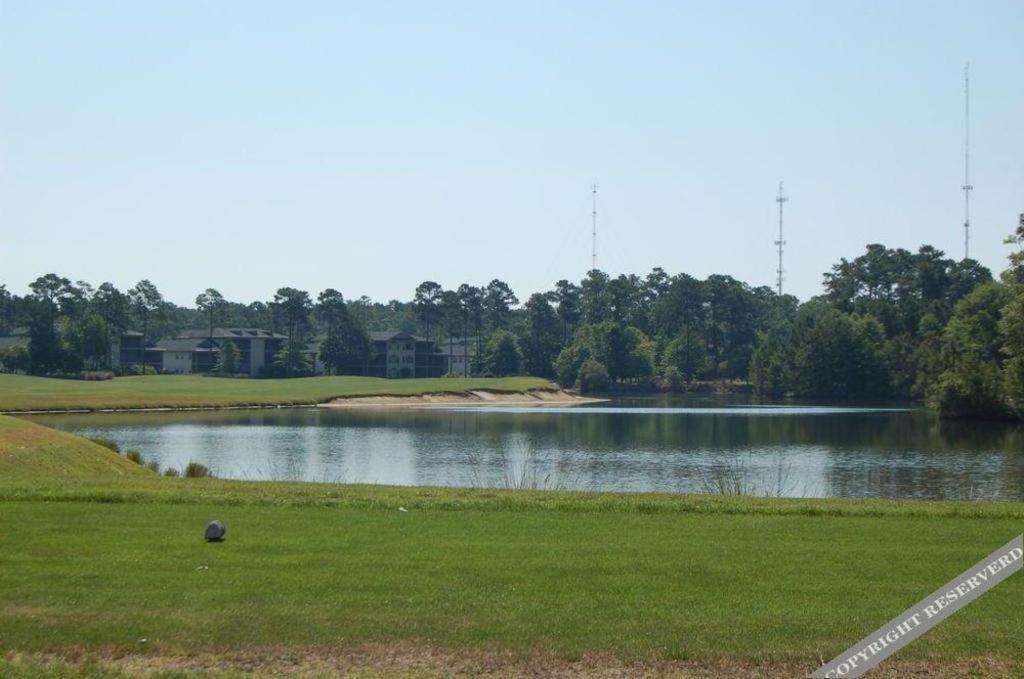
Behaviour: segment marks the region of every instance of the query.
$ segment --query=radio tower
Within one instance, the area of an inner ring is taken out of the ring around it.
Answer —
[[[593,183],[592,188],[592,266],[591,270],[596,270],[597,242],[597,185]]]
[[[964,194],[964,259],[969,258],[969,240],[970,218],[969,200],[970,192],[974,189],[969,180],[969,63],[966,63],[964,71],[964,108],[965,116],[964,120],[965,126],[964,169],[964,183],[962,187]]]
[[[783,191],[783,182],[779,181],[779,193],[777,198],[775,199],[779,206],[779,237],[774,243],[777,247],[778,258],[777,279],[777,292],[780,297],[782,295],[783,269],[783,247],[786,243],[783,238],[783,204],[788,201],[788,197],[784,196]]]

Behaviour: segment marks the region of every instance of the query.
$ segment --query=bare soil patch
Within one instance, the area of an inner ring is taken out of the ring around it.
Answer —
[[[292,648],[209,651],[193,654],[162,653],[157,649],[141,653],[117,649],[97,651],[77,649],[41,654],[7,653],[4,657],[7,662],[99,667],[141,677],[162,673],[209,676],[232,672],[254,677],[443,677],[532,678],[549,677],[559,679],[582,677],[613,679],[638,677],[692,679],[727,677],[802,679],[823,662],[816,658],[726,658],[683,660],[626,660],[609,654],[587,653],[572,659],[541,651],[521,652],[492,650],[448,649],[406,643],[365,645],[352,648]],[[979,678],[1024,676],[1024,660],[992,657],[952,659],[890,659],[874,670],[872,676],[883,678],[908,677]]]

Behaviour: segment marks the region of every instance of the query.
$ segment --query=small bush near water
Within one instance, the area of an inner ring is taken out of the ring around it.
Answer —
[[[210,471],[206,466],[196,462],[191,462],[185,467],[184,476],[187,478],[197,478],[212,477]]]
[[[144,460],[140,452],[134,449],[130,449],[125,453],[126,458],[131,461],[141,465],[144,464]]]
[[[163,476],[168,477],[180,477],[180,472],[175,468],[168,468],[163,472]]]

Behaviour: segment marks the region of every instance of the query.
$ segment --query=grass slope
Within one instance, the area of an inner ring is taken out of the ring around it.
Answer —
[[[71,479],[78,481],[97,477],[111,479],[153,477],[152,473],[144,468],[91,441],[16,418],[0,416],[0,479],[10,482],[15,480],[37,482],[42,479],[59,483]]]
[[[554,387],[547,379],[527,377],[495,378],[429,378],[394,380],[367,377],[345,376],[286,379],[241,379],[170,375],[125,377],[102,381],[65,380],[18,375],[0,374],[0,411],[148,408],[215,407],[257,405],[293,405],[322,403],[338,397],[376,395],[413,395],[435,392],[462,392],[475,389],[511,392]]]

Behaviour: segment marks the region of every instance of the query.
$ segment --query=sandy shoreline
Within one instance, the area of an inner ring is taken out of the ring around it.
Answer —
[[[358,396],[338,398],[319,406],[329,408],[384,408],[465,407],[548,407],[555,406],[562,407],[604,402],[608,399],[583,397],[560,390],[534,390],[508,393],[479,390],[472,390],[461,393],[434,393],[406,396],[385,395],[375,396]]]
[[[324,403],[304,402],[218,405],[127,407],[67,408],[17,410],[0,410],[0,416],[108,413],[144,413],[237,410],[252,410],[323,407],[330,408],[376,408],[387,409],[441,407],[545,407],[565,407],[606,402],[610,399],[583,397],[561,390],[536,389],[520,392],[502,392],[483,390],[473,390],[465,392],[440,392],[411,395],[383,395],[341,396]]]

